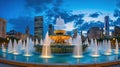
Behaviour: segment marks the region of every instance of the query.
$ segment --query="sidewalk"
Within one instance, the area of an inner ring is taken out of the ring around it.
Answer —
[[[18,66],[12,65],[1,63],[0,62],[0,67],[20,67]]]

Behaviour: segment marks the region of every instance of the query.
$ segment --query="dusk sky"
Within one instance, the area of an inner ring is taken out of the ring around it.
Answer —
[[[110,18],[110,25],[113,26],[120,26],[120,0],[0,0],[0,18],[4,18],[7,22],[7,32],[14,29],[15,30],[19,32],[23,32],[23,34],[27,25],[30,27],[30,33],[33,34],[34,32],[34,17],[37,16],[42,16],[44,17],[44,21],[45,25],[50,24],[55,24],[55,21],[58,16],[60,16],[65,20],[66,30],[70,31],[76,28],[84,30],[86,30],[91,27],[93,26],[97,26],[100,27],[105,25],[103,25],[104,21],[104,18],[107,14]]]

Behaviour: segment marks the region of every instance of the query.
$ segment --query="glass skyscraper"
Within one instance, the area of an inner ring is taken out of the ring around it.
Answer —
[[[41,39],[42,38],[43,40],[43,31],[44,33],[43,28],[43,16],[36,16],[34,22],[35,20],[34,27],[34,34],[35,38]]]

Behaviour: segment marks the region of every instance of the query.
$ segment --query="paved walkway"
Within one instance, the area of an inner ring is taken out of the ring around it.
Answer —
[[[115,65],[109,66],[103,66],[106,67],[120,67],[120,63],[119,65]]]
[[[22,66],[17,66],[8,64],[0,63],[0,67],[20,67]],[[105,67],[120,67],[120,63],[119,65],[115,65],[109,66],[102,66]]]
[[[0,62],[0,67],[20,67],[18,66],[12,65],[1,63]]]

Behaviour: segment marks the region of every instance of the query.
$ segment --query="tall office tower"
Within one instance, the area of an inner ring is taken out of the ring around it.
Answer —
[[[43,28],[43,17],[41,16],[36,16],[34,22],[35,20],[34,27],[34,34],[35,38],[41,39],[42,38],[43,40],[43,31],[44,33]]]
[[[0,18],[0,37],[5,38],[6,36],[6,21],[4,19]]]
[[[105,27],[105,36],[109,36],[109,16],[105,16],[104,18],[105,24],[104,23]]]
[[[53,35],[54,33],[54,26],[51,24],[49,24],[49,35]]]

